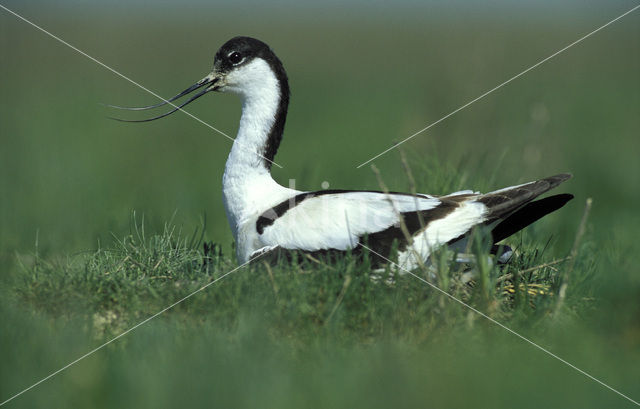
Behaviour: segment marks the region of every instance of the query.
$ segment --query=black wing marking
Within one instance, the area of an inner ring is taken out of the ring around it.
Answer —
[[[273,224],[277,219],[281,217],[289,210],[300,204],[304,200],[319,196],[330,194],[357,193],[376,193],[385,194],[385,192],[369,190],[324,190],[318,191],[301,193],[282,202],[262,213],[256,221],[256,230],[259,234],[263,233],[265,228]],[[398,195],[413,196],[419,198],[431,198],[425,195],[415,195],[407,193],[390,192],[391,195]]]
[[[406,212],[401,213],[402,218],[410,238],[427,228],[431,222],[444,218],[460,206],[460,204],[452,201],[441,200],[440,204],[434,208],[426,210]],[[394,241],[398,241],[399,244],[398,251],[403,251],[408,245],[407,239],[402,229],[402,225],[398,222],[384,230],[370,234],[366,237],[359,237],[360,241],[366,241],[371,249],[383,255],[389,255],[392,249]]]

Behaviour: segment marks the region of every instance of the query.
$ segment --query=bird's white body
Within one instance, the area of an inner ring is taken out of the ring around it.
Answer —
[[[278,81],[265,60],[257,59],[235,72],[235,77],[227,80],[236,83],[228,89],[240,95],[243,100],[239,130],[227,161],[223,178],[223,197],[228,220],[235,238],[238,261],[244,263],[260,250],[278,246],[282,248],[312,251],[331,249],[346,250],[355,248],[363,236],[381,231],[400,224],[400,214],[408,212],[433,209],[441,203],[440,199],[427,195],[386,194],[378,192],[348,192],[322,195],[305,200],[298,205],[294,205],[283,215],[279,217],[260,234],[256,229],[258,218],[273,207],[304,192],[280,186],[273,178],[258,154],[265,141],[273,124],[279,100]],[[430,223],[422,232],[414,237],[413,249],[402,252],[399,256],[399,263],[408,269],[419,263],[411,257],[416,251],[422,261],[427,259],[433,247],[460,236],[473,226],[484,221],[486,205],[469,200],[446,217]],[[457,194],[470,194],[469,190]]]

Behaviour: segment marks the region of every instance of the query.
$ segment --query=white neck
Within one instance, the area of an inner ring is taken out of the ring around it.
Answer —
[[[274,181],[263,157],[266,144],[273,125],[280,100],[280,91],[277,79],[265,60],[257,59],[241,69],[229,74],[225,90],[239,94],[243,101],[239,130],[226,163],[223,179],[223,197],[229,223],[236,239],[238,226],[251,217],[262,212],[275,203],[269,203],[270,199],[279,200],[288,189],[281,186]]]

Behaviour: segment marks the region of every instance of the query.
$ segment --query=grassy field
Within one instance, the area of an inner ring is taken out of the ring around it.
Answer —
[[[98,103],[137,105],[155,102],[152,96],[7,13],[0,14],[0,402],[238,266],[221,201],[221,175],[231,142],[181,113],[150,124],[121,124],[104,118],[112,113]],[[630,407],[634,404],[412,277],[387,271],[373,280],[368,265],[348,257],[330,264],[307,259],[270,266],[260,263],[236,271],[7,404],[6,407],[236,407]],[[516,260],[504,270],[481,265],[473,282],[467,284],[442,252],[436,262],[438,286],[633,399],[640,400],[640,248],[636,239],[640,226],[640,144],[638,140],[640,96],[640,16],[635,12],[403,145],[420,191],[436,194],[472,187],[484,191],[562,172],[575,174],[561,189],[577,197],[564,208],[509,240],[518,250]],[[293,93],[290,114],[274,177],[283,184],[311,191],[328,182],[331,188],[378,189],[372,168],[356,166],[634,6],[632,2],[592,3],[575,13],[555,12],[553,4],[536,11],[424,8],[384,9],[297,8],[288,18],[254,7],[212,7],[210,14],[187,2],[183,8],[83,7],[52,9],[12,2],[6,5],[162,96],[172,95],[209,72],[215,50],[232,35],[254,35],[270,44],[286,65]],[[189,111],[229,135],[234,135],[240,111],[239,101],[228,95],[211,95],[189,106]],[[396,151],[375,161],[387,186],[399,191],[411,188]],[[594,203],[582,237],[577,233],[587,197]],[[561,262],[575,245],[578,257]],[[562,282],[568,284],[565,298],[558,297]]]

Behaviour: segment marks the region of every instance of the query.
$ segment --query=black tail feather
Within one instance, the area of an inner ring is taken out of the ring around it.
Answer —
[[[496,243],[510,236],[550,213],[564,206],[567,202],[571,200],[574,196],[570,194],[559,194],[528,203],[509,216],[497,225],[492,231],[493,242]]]

